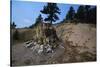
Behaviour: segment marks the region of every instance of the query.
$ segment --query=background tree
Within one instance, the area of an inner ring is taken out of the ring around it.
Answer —
[[[89,23],[97,24],[96,23],[96,9],[97,11],[96,7],[95,5],[95,7],[91,7],[91,9],[89,11],[89,18],[88,16]]]
[[[37,18],[35,24],[33,24],[30,26],[28,27],[30,28],[34,28],[32,27],[36,26],[43,21],[43,19],[41,15],[41,13]]]
[[[43,21],[43,19],[41,15],[41,13],[37,18],[35,24],[34,23],[35,26]]]
[[[82,22],[87,23],[92,23],[96,24],[96,7],[95,6],[83,5],[85,6],[82,5],[80,6],[79,7],[76,14],[76,18]]]
[[[60,19],[59,18],[57,15],[58,14],[60,14],[60,10],[57,5],[56,3],[47,3],[47,6],[44,6],[43,10],[40,11],[41,13],[46,14],[49,16],[43,20],[48,21],[50,21],[51,25],[53,21],[54,23],[55,21]]]
[[[79,7],[77,11],[76,18],[79,20],[81,20],[81,22],[85,20],[85,9],[83,5],[79,6]]]
[[[15,22],[12,23],[11,21],[10,25],[13,30],[14,28],[15,30],[16,26]]]
[[[88,17],[89,18],[90,7],[91,6],[87,5],[83,8],[85,8],[85,22],[88,23],[89,21]]]
[[[73,7],[71,6],[66,16],[66,20],[73,20],[75,16],[75,11]]]

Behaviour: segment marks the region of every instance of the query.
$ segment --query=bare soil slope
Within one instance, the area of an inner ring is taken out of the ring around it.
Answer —
[[[24,41],[23,43],[18,43],[14,45],[12,45],[12,65],[28,65],[43,64],[64,63],[79,62],[95,61],[96,61],[96,29],[94,25],[92,24],[84,24],[78,23],[80,24],[65,23],[61,23],[63,24],[58,25],[55,27],[57,32],[58,37],[62,40],[62,46],[65,48],[61,49],[58,48],[56,53],[50,54],[46,56],[47,55],[42,55],[41,57],[33,52],[33,51],[29,49],[24,47],[25,43],[24,45]],[[50,57],[51,55],[55,55],[54,57]],[[48,59],[45,59],[46,58]]]
[[[91,24],[80,24],[82,23],[76,24],[68,23],[64,23],[58,26],[57,27],[57,31],[59,38],[61,38],[65,44],[64,45],[66,49],[66,50],[63,56],[61,57],[63,57],[62,62],[74,62],[89,61],[95,61],[96,59],[96,29],[95,25]],[[69,55],[69,59],[68,57]]]

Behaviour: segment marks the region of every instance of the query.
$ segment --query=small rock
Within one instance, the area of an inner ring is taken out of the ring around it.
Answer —
[[[43,45],[40,45],[38,52],[38,54],[41,54],[43,51]]]

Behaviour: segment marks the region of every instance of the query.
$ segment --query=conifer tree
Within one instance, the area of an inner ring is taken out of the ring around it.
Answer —
[[[30,28],[34,28],[32,27],[36,26],[43,21],[43,19],[41,15],[41,13],[36,19],[35,24],[33,24],[30,26],[28,27]]]
[[[75,16],[75,11],[73,7],[71,6],[66,16],[66,20],[73,20]]]
[[[54,23],[55,21],[60,19],[59,18],[57,15],[58,14],[60,14],[60,10],[57,5],[56,3],[47,3],[46,7],[45,5],[43,9],[44,10],[39,11],[42,13],[47,15],[47,18],[43,19],[46,21],[50,21],[51,25],[53,21]]]
[[[79,7],[77,11],[77,16],[76,17],[77,19],[83,21],[81,20],[85,20],[85,9],[83,5],[79,6]]]
[[[11,23],[10,24],[12,29],[15,29],[16,27],[16,26],[15,22]]]

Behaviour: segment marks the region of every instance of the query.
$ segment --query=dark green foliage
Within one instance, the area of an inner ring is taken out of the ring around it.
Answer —
[[[68,12],[66,16],[66,19],[71,20],[73,20],[75,16],[75,11],[73,7],[71,6],[69,11]]]
[[[70,8],[67,14],[65,19],[68,21],[69,20],[71,22],[75,21],[75,23],[79,23],[79,22],[83,23],[96,24],[96,6],[82,5],[80,5],[77,10],[75,14],[75,11],[73,7],[70,7]]]
[[[41,15],[41,13],[36,20],[35,24],[33,24],[30,26],[28,27],[30,28],[34,28],[34,26],[36,26],[43,21],[43,19]]]
[[[34,26],[34,24],[33,24],[29,26],[29,28],[33,28]]]
[[[79,7],[77,11],[76,18],[79,20],[84,21],[85,19],[85,9],[83,5],[79,6]]]
[[[96,7],[93,7],[89,10],[89,14],[87,15],[89,15],[88,19],[90,20],[87,21],[94,23],[92,24],[96,24]]]
[[[96,6],[93,6],[85,5],[83,6],[79,6],[78,10],[77,11],[76,18],[82,22],[85,23],[89,23],[96,24]]]
[[[41,13],[36,20],[36,23],[34,24],[35,26],[43,21],[43,19],[41,15]]]
[[[17,28],[16,27],[16,26],[15,22],[11,23],[10,22],[10,27],[13,29]]]
[[[89,22],[88,16],[89,17],[90,10],[90,6],[88,5],[87,5],[83,8],[85,8],[85,22],[89,23],[87,22]]]
[[[54,23],[55,21],[60,19],[59,18],[57,15],[58,14],[60,14],[60,10],[57,5],[56,3],[48,3],[46,7],[45,5],[42,11],[41,9],[41,13],[48,15],[48,17],[43,20],[48,21],[50,21],[51,25],[53,21]]]

